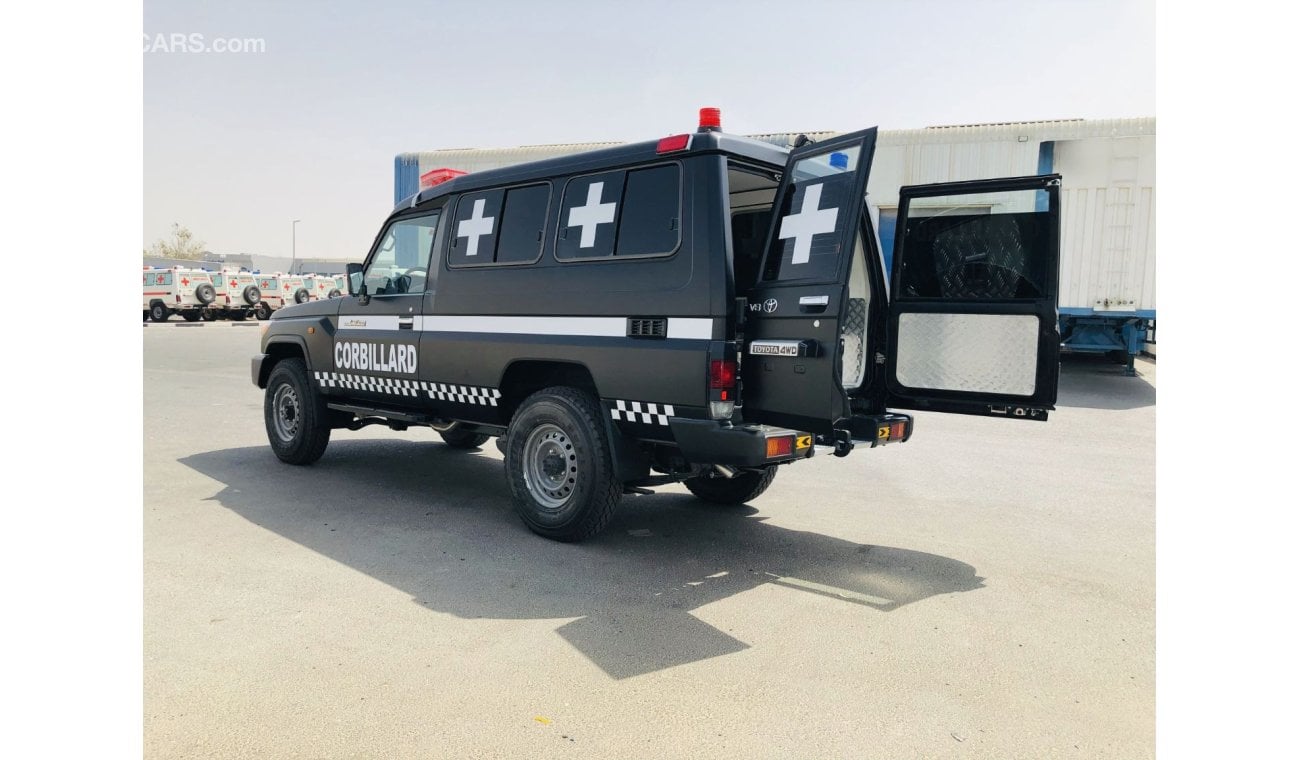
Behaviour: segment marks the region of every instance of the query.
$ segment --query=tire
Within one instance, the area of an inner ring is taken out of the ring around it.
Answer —
[[[229,318],[233,321],[239,321],[241,322],[246,320],[248,316],[248,311],[243,309],[236,309],[229,312],[228,313]]]
[[[206,306],[214,302],[216,297],[215,287],[208,283],[201,283],[195,287],[194,294],[195,298],[202,304]]]
[[[156,323],[166,322],[170,315],[169,310],[160,302],[156,302],[150,305],[150,318]]]
[[[273,368],[268,379],[264,403],[264,419],[271,448],[281,461],[295,465],[307,465],[317,461],[323,454],[330,440],[329,412],[324,398],[311,382],[304,361],[299,358],[283,359]]]
[[[622,495],[623,484],[616,478],[603,415],[597,401],[589,394],[570,387],[551,387],[532,394],[520,406],[511,420],[505,454],[505,469],[517,512],[530,529],[543,537],[566,542],[580,541],[598,533],[608,524]]]
[[[258,304],[261,299],[260,289],[253,285],[249,285],[244,288],[242,292],[242,298],[245,303],[250,306]]]
[[[333,289],[328,292],[327,297],[331,299],[341,297],[341,291],[338,289]]]
[[[201,317],[201,314],[198,310],[189,310],[181,311],[181,315],[185,321],[191,323],[199,321]]]
[[[200,318],[204,321],[214,321],[218,318],[216,310],[208,308],[201,311]]]
[[[751,501],[767,490],[776,475],[777,465],[769,465],[761,471],[744,471],[737,473],[735,477],[729,479],[719,476],[700,475],[683,481],[687,488],[698,498],[717,504],[738,505]]]
[[[270,318],[272,311],[268,305],[263,301],[259,301],[254,310],[254,314],[258,320],[266,320]]]
[[[489,435],[468,431],[457,426],[444,431],[440,431],[439,434],[447,445],[459,449],[475,449],[479,447],[489,439]]]
[[[150,318],[150,313],[147,309],[143,311],[144,321],[144,322],[148,322]]]
[[[307,302],[310,296],[309,292],[304,288],[299,288],[294,292],[293,299],[296,304],[301,304]]]

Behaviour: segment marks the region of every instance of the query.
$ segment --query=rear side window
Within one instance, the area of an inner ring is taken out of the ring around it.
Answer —
[[[556,257],[562,260],[625,257],[667,256],[675,252],[680,242],[681,212],[681,174],[679,164],[668,164],[641,169],[611,172],[574,178],[567,183],[562,201]]]
[[[549,182],[504,189],[496,189],[462,195],[457,204],[449,262],[452,267],[530,263],[539,260],[550,201],[551,189]]]

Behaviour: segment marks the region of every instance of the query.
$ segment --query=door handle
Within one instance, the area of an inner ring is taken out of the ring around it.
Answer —
[[[399,317],[398,322],[398,326],[399,330],[412,330],[414,322],[413,317]]]
[[[817,313],[825,311],[829,303],[829,295],[818,295],[816,296],[803,296],[799,298],[799,304],[801,312],[810,313]]]

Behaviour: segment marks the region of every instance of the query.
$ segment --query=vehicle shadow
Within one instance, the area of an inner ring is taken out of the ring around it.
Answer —
[[[1123,366],[1104,356],[1083,354],[1064,354],[1061,358],[1057,406],[1114,410],[1126,410],[1156,405],[1156,389],[1149,380],[1142,376],[1132,377],[1123,375]],[[1140,363],[1137,371],[1143,372]]]
[[[869,612],[887,612],[932,596],[982,588],[983,580],[970,565],[943,557],[903,549],[860,544],[770,525],[751,507],[715,507],[679,492],[627,497],[607,531],[582,544],[560,544],[531,535],[514,514],[500,459],[437,444],[368,439],[335,441],[317,467],[291,467],[278,462],[266,446],[209,451],[179,460],[225,486],[211,499],[248,520],[409,594],[416,603],[463,618],[526,619],[575,618],[556,630],[562,638],[611,677],[624,678],[743,650],[749,646],[690,614],[690,610],[771,583],[833,598]]]

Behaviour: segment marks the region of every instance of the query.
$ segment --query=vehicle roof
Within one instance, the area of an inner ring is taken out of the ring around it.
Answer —
[[[449,194],[549,178],[556,176],[581,173],[706,153],[725,153],[780,168],[784,167],[789,150],[769,142],[721,132],[691,132],[688,149],[665,154],[657,153],[658,140],[633,143],[498,168],[459,176],[430,188],[425,188],[405,198],[394,207],[393,214],[432,202]]]

